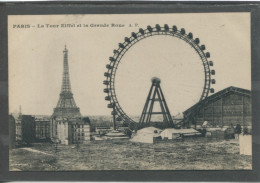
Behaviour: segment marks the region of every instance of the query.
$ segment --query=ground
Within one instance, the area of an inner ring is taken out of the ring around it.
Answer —
[[[35,144],[31,147],[11,149],[10,152],[10,171],[52,171],[75,170],[195,170],[233,170],[252,169],[252,156],[244,155],[239,155],[239,144],[237,140],[230,140],[214,141],[205,138],[201,139],[189,140],[174,142],[163,142],[152,144],[148,144],[134,143],[127,140],[90,141],[89,143],[80,145],[78,148],[74,145],[58,145],[58,152],[55,152],[55,144],[45,143],[39,143]]]

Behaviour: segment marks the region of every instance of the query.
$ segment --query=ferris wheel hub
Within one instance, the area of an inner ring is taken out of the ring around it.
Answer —
[[[152,77],[151,81],[153,82],[151,83],[160,83],[161,81],[161,79],[157,77]]]

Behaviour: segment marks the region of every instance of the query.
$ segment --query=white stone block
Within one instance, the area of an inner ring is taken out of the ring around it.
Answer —
[[[247,155],[252,155],[252,135],[241,135],[240,133],[239,137],[240,153],[240,154]]]

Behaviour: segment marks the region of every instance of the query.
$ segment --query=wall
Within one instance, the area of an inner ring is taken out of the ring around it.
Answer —
[[[204,121],[207,121],[215,126],[230,126],[231,124],[235,125],[237,124],[251,126],[252,124],[252,119],[251,115],[252,111],[251,106],[251,97],[244,95],[239,94],[232,92],[231,92],[226,95],[224,95],[220,96],[217,100],[209,102],[202,107],[200,109],[195,116],[196,125],[200,126],[201,125],[202,125]]]
[[[16,132],[16,140],[17,142],[21,142],[22,140],[22,128],[21,121],[22,121],[20,117],[18,119],[17,118],[15,122]]]
[[[23,141],[29,144],[35,142],[35,121],[34,117],[33,117],[30,115],[22,115],[21,127],[22,133],[22,141]]]
[[[56,136],[60,143],[63,144],[67,145],[70,144],[78,144],[87,143],[89,140],[90,142],[90,125],[89,121],[85,121],[80,118],[74,118],[70,119],[57,119],[53,121],[52,122],[52,129],[57,128],[57,134]],[[55,128],[55,123],[58,126],[56,127]]]
[[[16,141],[16,131],[15,120],[13,116],[11,115],[9,115],[9,147],[10,149],[15,147]]]
[[[59,121],[57,124],[57,136],[60,141],[61,145],[62,144],[68,145],[69,144],[68,135],[68,121]]]
[[[81,143],[85,143],[90,140],[90,125],[87,123],[81,123],[83,122],[71,125],[72,133],[72,143],[74,144]]]
[[[35,125],[36,139],[38,140],[42,140],[50,138],[50,121],[46,119],[36,119],[35,121]]]

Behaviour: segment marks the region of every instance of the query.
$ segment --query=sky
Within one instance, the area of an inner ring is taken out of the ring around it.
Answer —
[[[206,44],[206,51],[210,52],[216,74],[213,78],[217,81],[213,87],[216,92],[230,86],[234,86],[251,90],[251,72],[250,13],[183,13],[178,14],[101,15],[29,15],[17,16],[13,15],[8,17],[9,101],[9,112],[17,112],[21,104],[23,114],[51,115],[58,101],[62,81],[63,59],[63,51],[66,43],[69,52],[68,54],[71,85],[75,101],[83,115],[109,115],[111,110],[106,107],[108,103],[104,100],[105,94],[102,90],[106,87],[103,85],[105,67],[109,62],[108,58],[113,55],[113,50],[118,48],[118,43],[124,42],[124,38],[130,36],[132,32],[137,32],[139,28],[145,28],[149,25],[153,26],[157,24],[170,26],[175,25],[179,28],[185,28],[186,32],[192,32],[194,37],[199,37],[201,44]],[[204,79],[203,67],[200,58],[193,48],[183,41],[169,36],[154,36],[139,42],[129,49],[122,59],[116,74],[115,84],[116,92],[120,105],[128,115],[140,115],[142,111],[151,83],[151,78],[155,76],[161,79],[161,86],[171,113],[175,115],[182,112],[198,101],[202,92]],[[112,28],[112,24],[125,25]],[[97,27],[97,24],[102,24],[102,27]]]

